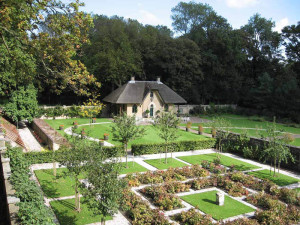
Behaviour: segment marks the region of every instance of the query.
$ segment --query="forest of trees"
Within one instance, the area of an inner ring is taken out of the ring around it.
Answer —
[[[213,8],[206,4],[191,2],[187,3],[181,2],[172,9],[173,30],[164,26],[143,25],[137,21],[116,16],[110,17],[102,15],[89,15],[80,11],[78,2],[65,5],[56,0],[22,1],[22,9],[12,0],[7,0],[0,8],[0,94],[2,99],[9,97],[13,91],[21,86],[33,83],[38,90],[39,102],[45,104],[76,104],[92,95],[100,94],[103,98],[112,91],[129,80],[132,75],[141,80],[154,80],[159,76],[163,82],[175,90],[191,104],[216,104],[231,103],[248,108],[256,109],[268,115],[275,115],[279,117],[287,117],[300,123],[300,21],[296,24],[284,28],[281,33],[274,31],[275,23],[259,14],[253,15],[246,24],[239,29],[233,29],[226,19],[216,13]]]

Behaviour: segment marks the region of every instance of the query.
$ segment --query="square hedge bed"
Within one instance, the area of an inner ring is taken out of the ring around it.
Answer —
[[[50,204],[60,224],[69,224],[80,225],[93,223],[100,222],[103,216],[101,215],[94,215],[93,213],[84,202],[84,198],[81,198],[81,211],[78,213],[75,209],[75,198],[71,198],[73,199],[60,200],[56,201],[51,201]],[[113,218],[111,217],[106,217],[105,220],[110,220]]]
[[[183,196],[180,198],[205,213],[211,215],[214,219],[219,220],[239,215],[255,211],[256,210],[226,195],[225,196],[224,206],[220,206],[216,204],[216,195],[217,191],[210,191],[206,192]]]
[[[151,165],[156,168],[161,170],[170,168],[183,167],[188,165],[180,161],[175,159],[176,158],[167,158],[167,163],[165,163],[165,159],[163,156],[161,159],[157,159],[145,160],[143,161]]]
[[[220,154],[220,156],[221,164],[228,167],[235,165],[235,169],[241,171],[242,171],[261,168],[259,167],[242,161]],[[180,159],[189,163],[194,164],[201,164],[202,160],[203,161],[213,162],[217,157],[217,154],[215,153],[211,153],[213,154],[203,154],[199,155],[187,156],[177,157]]]
[[[260,170],[247,173],[261,179],[267,179],[271,181],[280,186],[284,186],[299,182],[300,180],[300,179],[294,178],[287,175],[281,174],[276,173],[276,175],[274,178],[273,174],[273,170],[270,175],[270,170],[266,169],[264,170]]]
[[[57,173],[56,180],[53,174],[53,169],[49,169],[37,170],[34,171],[37,178],[45,195],[48,197],[53,198],[69,196],[75,195],[74,187],[75,183],[74,178],[68,175],[64,175],[69,171],[65,168],[57,168]],[[81,179],[84,179],[86,175],[82,174],[78,177]]]

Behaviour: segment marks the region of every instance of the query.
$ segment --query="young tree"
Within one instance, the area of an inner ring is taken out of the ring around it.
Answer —
[[[227,139],[230,133],[229,132],[229,128],[231,125],[229,121],[223,118],[219,117],[215,117],[214,119],[213,117],[212,128],[215,128],[216,132],[217,146],[218,153],[220,153],[222,152],[222,147],[223,141]],[[219,156],[221,155],[217,154],[218,158],[221,157]]]
[[[87,188],[83,189],[83,196],[84,196],[89,208],[93,211],[95,215],[102,214],[101,223],[105,225],[105,218],[108,216],[113,216],[117,211],[119,207],[119,203],[122,196],[122,192],[125,187],[125,182],[121,179],[118,178],[119,173],[120,169],[120,163],[118,163],[116,159],[108,157],[105,151],[99,150],[99,145],[94,145],[88,152],[88,157],[86,165],[87,171],[87,175],[88,183]]]
[[[115,123],[113,127],[112,126],[112,131],[114,138],[120,141],[123,145],[124,149],[124,153],[126,157],[126,167],[128,167],[128,157],[127,148],[129,141],[131,141],[141,137],[145,135],[145,129],[142,127],[137,126],[136,123],[135,116],[128,116],[125,112],[121,115],[116,117],[114,117]]]
[[[5,105],[4,113],[15,122],[17,123],[23,120],[27,120],[30,122],[33,120],[36,115],[38,111],[37,92],[33,85],[29,85],[27,88],[21,87],[16,91],[12,93],[12,95],[9,102]]]
[[[173,113],[169,112],[162,112],[160,117],[157,117],[155,120],[154,126],[159,129],[159,135],[165,142],[165,163],[167,164],[168,143],[177,139],[178,137],[178,131],[177,127],[180,119]]]
[[[85,165],[84,167],[83,163],[86,159],[86,153],[90,147],[90,143],[85,139],[80,139],[80,138],[76,136],[72,136],[69,140],[71,144],[71,148],[67,150],[69,151],[65,154],[59,159],[60,164],[64,166],[68,169],[69,173],[68,175],[69,175],[74,178],[75,182],[75,187],[74,185],[75,193],[75,207],[76,211],[80,212],[80,196],[79,187],[80,185],[79,176],[85,169]]]
[[[90,118],[90,126],[91,124],[92,118],[95,117],[102,111],[103,107],[103,103],[102,103],[96,98],[100,96],[98,95],[91,98],[86,102],[82,103],[85,104],[80,108],[81,112],[81,114],[83,117],[87,117]]]
[[[282,131],[278,130],[276,126],[275,117],[273,122],[267,126],[266,133],[267,133],[265,137],[262,134],[262,138],[266,140],[267,141],[265,150],[263,152],[262,156],[265,160],[270,160],[270,167],[273,164],[274,169],[273,176],[276,176],[276,165],[278,168],[278,174],[280,170],[280,166],[281,162],[286,162],[286,164],[289,158],[294,163],[294,159],[289,149],[286,145],[286,141],[283,137],[282,135]]]

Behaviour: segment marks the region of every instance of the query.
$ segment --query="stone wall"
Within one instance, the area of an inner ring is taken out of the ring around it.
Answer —
[[[2,134],[0,134],[0,147],[1,155],[0,153],[2,173],[0,173],[2,175],[1,180],[3,180],[4,191],[6,196],[5,201],[6,206],[4,209],[6,212],[3,211],[3,208],[1,213],[2,215],[6,215],[7,219],[6,223],[4,224],[18,224],[17,219],[17,215],[19,208],[16,204],[20,202],[20,199],[15,196],[15,190],[14,190],[12,185],[9,180],[9,178],[11,175],[10,163],[10,159],[5,157],[6,148],[5,144],[6,140],[4,138]]]
[[[177,108],[178,109],[180,114],[189,114],[192,109],[199,106],[204,108],[204,110],[206,110],[211,106],[209,105],[179,105],[175,106],[177,112]],[[224,105],[215,105],[215,107],[220,107],[218,108],[226,107],[230,107],[234,109],[238,106],[237,105],[231,104],[226,104]]]
[[[289,164],[282,163],[281,167],[284,168],[295,171],[300,172],[300,147],[288,145],[286,145],[290,150],[291,154],[294,156],[295,162],[295,163],[290,162]],[[268,142],[269,141],[254,137],[250,137],[249,144],[251,146],[258,146],[259,148],[259,149],[263,150],[264,147]],[[229,135],[229,139],[231,140],[235,140],[240,138],[240,134],[234,133],[231,132]]]
[[[32,125],[32,127],[35,133],[48,145],[49,149],[54,150],[58,150],[61,145],[69,145],[68,141],[60,134],[43,120],[41,119],[34,119]]]

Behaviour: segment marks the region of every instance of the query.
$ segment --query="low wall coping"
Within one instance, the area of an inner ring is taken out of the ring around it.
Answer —
[[[20,199],[16,197],[12,196],[8,196],[7,199],[8,204],[15,204],[20,202]]]

